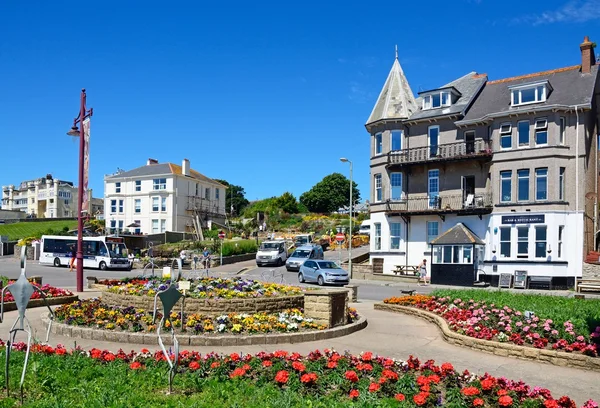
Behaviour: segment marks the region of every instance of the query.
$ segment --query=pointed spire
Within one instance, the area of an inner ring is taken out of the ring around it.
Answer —
[[[417,111],[417,106],[414,95],[399,63],[397,47],[396,45],[396,58],[371,114],[366,124],[385,119],[405,119],[410,117],[413,113]]]

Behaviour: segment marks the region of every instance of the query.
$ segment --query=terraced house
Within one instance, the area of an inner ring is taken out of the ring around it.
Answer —
[[[571,287],[581,274],[584,254],[596,249],[597,216],[598,164],[599,79],[593,43],[586,37],[580,46],[581,64],[507,79],[489,80],[486,74],[469,73],[439,88],[420,92],[415,99],[397,57],[366,125],[371,138],[371,204],[372,236],[370,252],[374,272],[387,274],[412,273],[423,258],[428,260],[432,283],[470,286],[479,280],[497,284],[501,274],[510,274],[516,286]]]

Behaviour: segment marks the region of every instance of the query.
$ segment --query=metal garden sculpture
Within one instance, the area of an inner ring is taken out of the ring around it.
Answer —
[[[168,376],[169,384],[169,393],[172,393],[172,387],[173,379],[176,373],[179,360],[179,344],[175,335],[174,326],[171,321],[170,316],[173,308],[183,296],[181,292],[177,289],[175,284],[177,279],[172,277],[171,283],[166,290],[160,291],[155,295],[154,304],[153,322],[156,322],[157,301],[159,297],[163,307],[162,317],[157,327],[158,342],[165,356],[166,360],[169,365],[169,372]],[[167,320],[169,321],[172,341],[173,345],[173,349],[174,357],[172,361],[171,358],[165,347],[161,337],[161,329]],[[181,312],[182,320],[183,322],[183,303],[182,305]]]
[[[39,292],[47,307],[50,313],[50,322],[47,329],[45,342],[48,342],[54,314],[47,301],[45,295],[41,289],[29,282],[26,276],[26,246],[21,247],[21,272],[17,281],[3,288],[0,294],[0,323],[4,318],[4,306],[5,292],[8,290],[13,296],[18,312],[18,317],[10,329],[8,339],[6,343],[6,352],[5,375],[7,396],[9,393],[9,365],[11,349],[12,345],[15,341],[16,335],[19,330],[27,333],[27,345],[24,364],[21,376],[20,385],[21,402],[23,402],[23,387],[31,345],[32,331],[30,324],[25,314],[31,297],[35,291]]]

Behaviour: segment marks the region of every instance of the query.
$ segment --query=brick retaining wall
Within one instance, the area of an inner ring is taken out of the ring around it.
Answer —
[[[295,296],[265,297],[257,298],[211,299],[205,299],[185,298],[185,313],[201,313],[206,315],[215,316],[230,313],[256,313],[260,312],[275,313],[291,308],[304,308],[304,295],[297,295]],[[115,293],[104,291],[101,295],[102,301],[109,305],[124,307],[134,306],[136,308],[152,311],[154,304],[154,297],[150,296],[139,296]],[[159,309],[163,307],[159,298],[158,304]],[[173,308],[179,310],[181,302]]]
[[[513,357],[522,359],[548,363],[559,366],[600,371],[600,357],[592,357],[580,354],[544,349],[540,349],[493,341],[478,339],[459,334],[451,330],[443,318],[427,311],[411,307],[381,303],[378,303],[373,306],[377,310],[381,310],[406,314],[422,318],[437,325],[441,331],[443,339],[447,342],[458,346],[467,347],[481,351],[505,357]]]

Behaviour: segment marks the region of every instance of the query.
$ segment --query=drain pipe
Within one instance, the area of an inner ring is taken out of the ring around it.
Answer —
[[[576,175],[576,181],[575,185],[576,191],[576,197],[575,201],[576,213],[579,217],[579,120],[578,105],[575,105],[576,123],[576,144],[575,163],[576,167],[575,171]],[[579,221],[578,221],[575,228],[576,228],[575,235],[579,240]],[[583,257],[583,251],[582,254]]]

